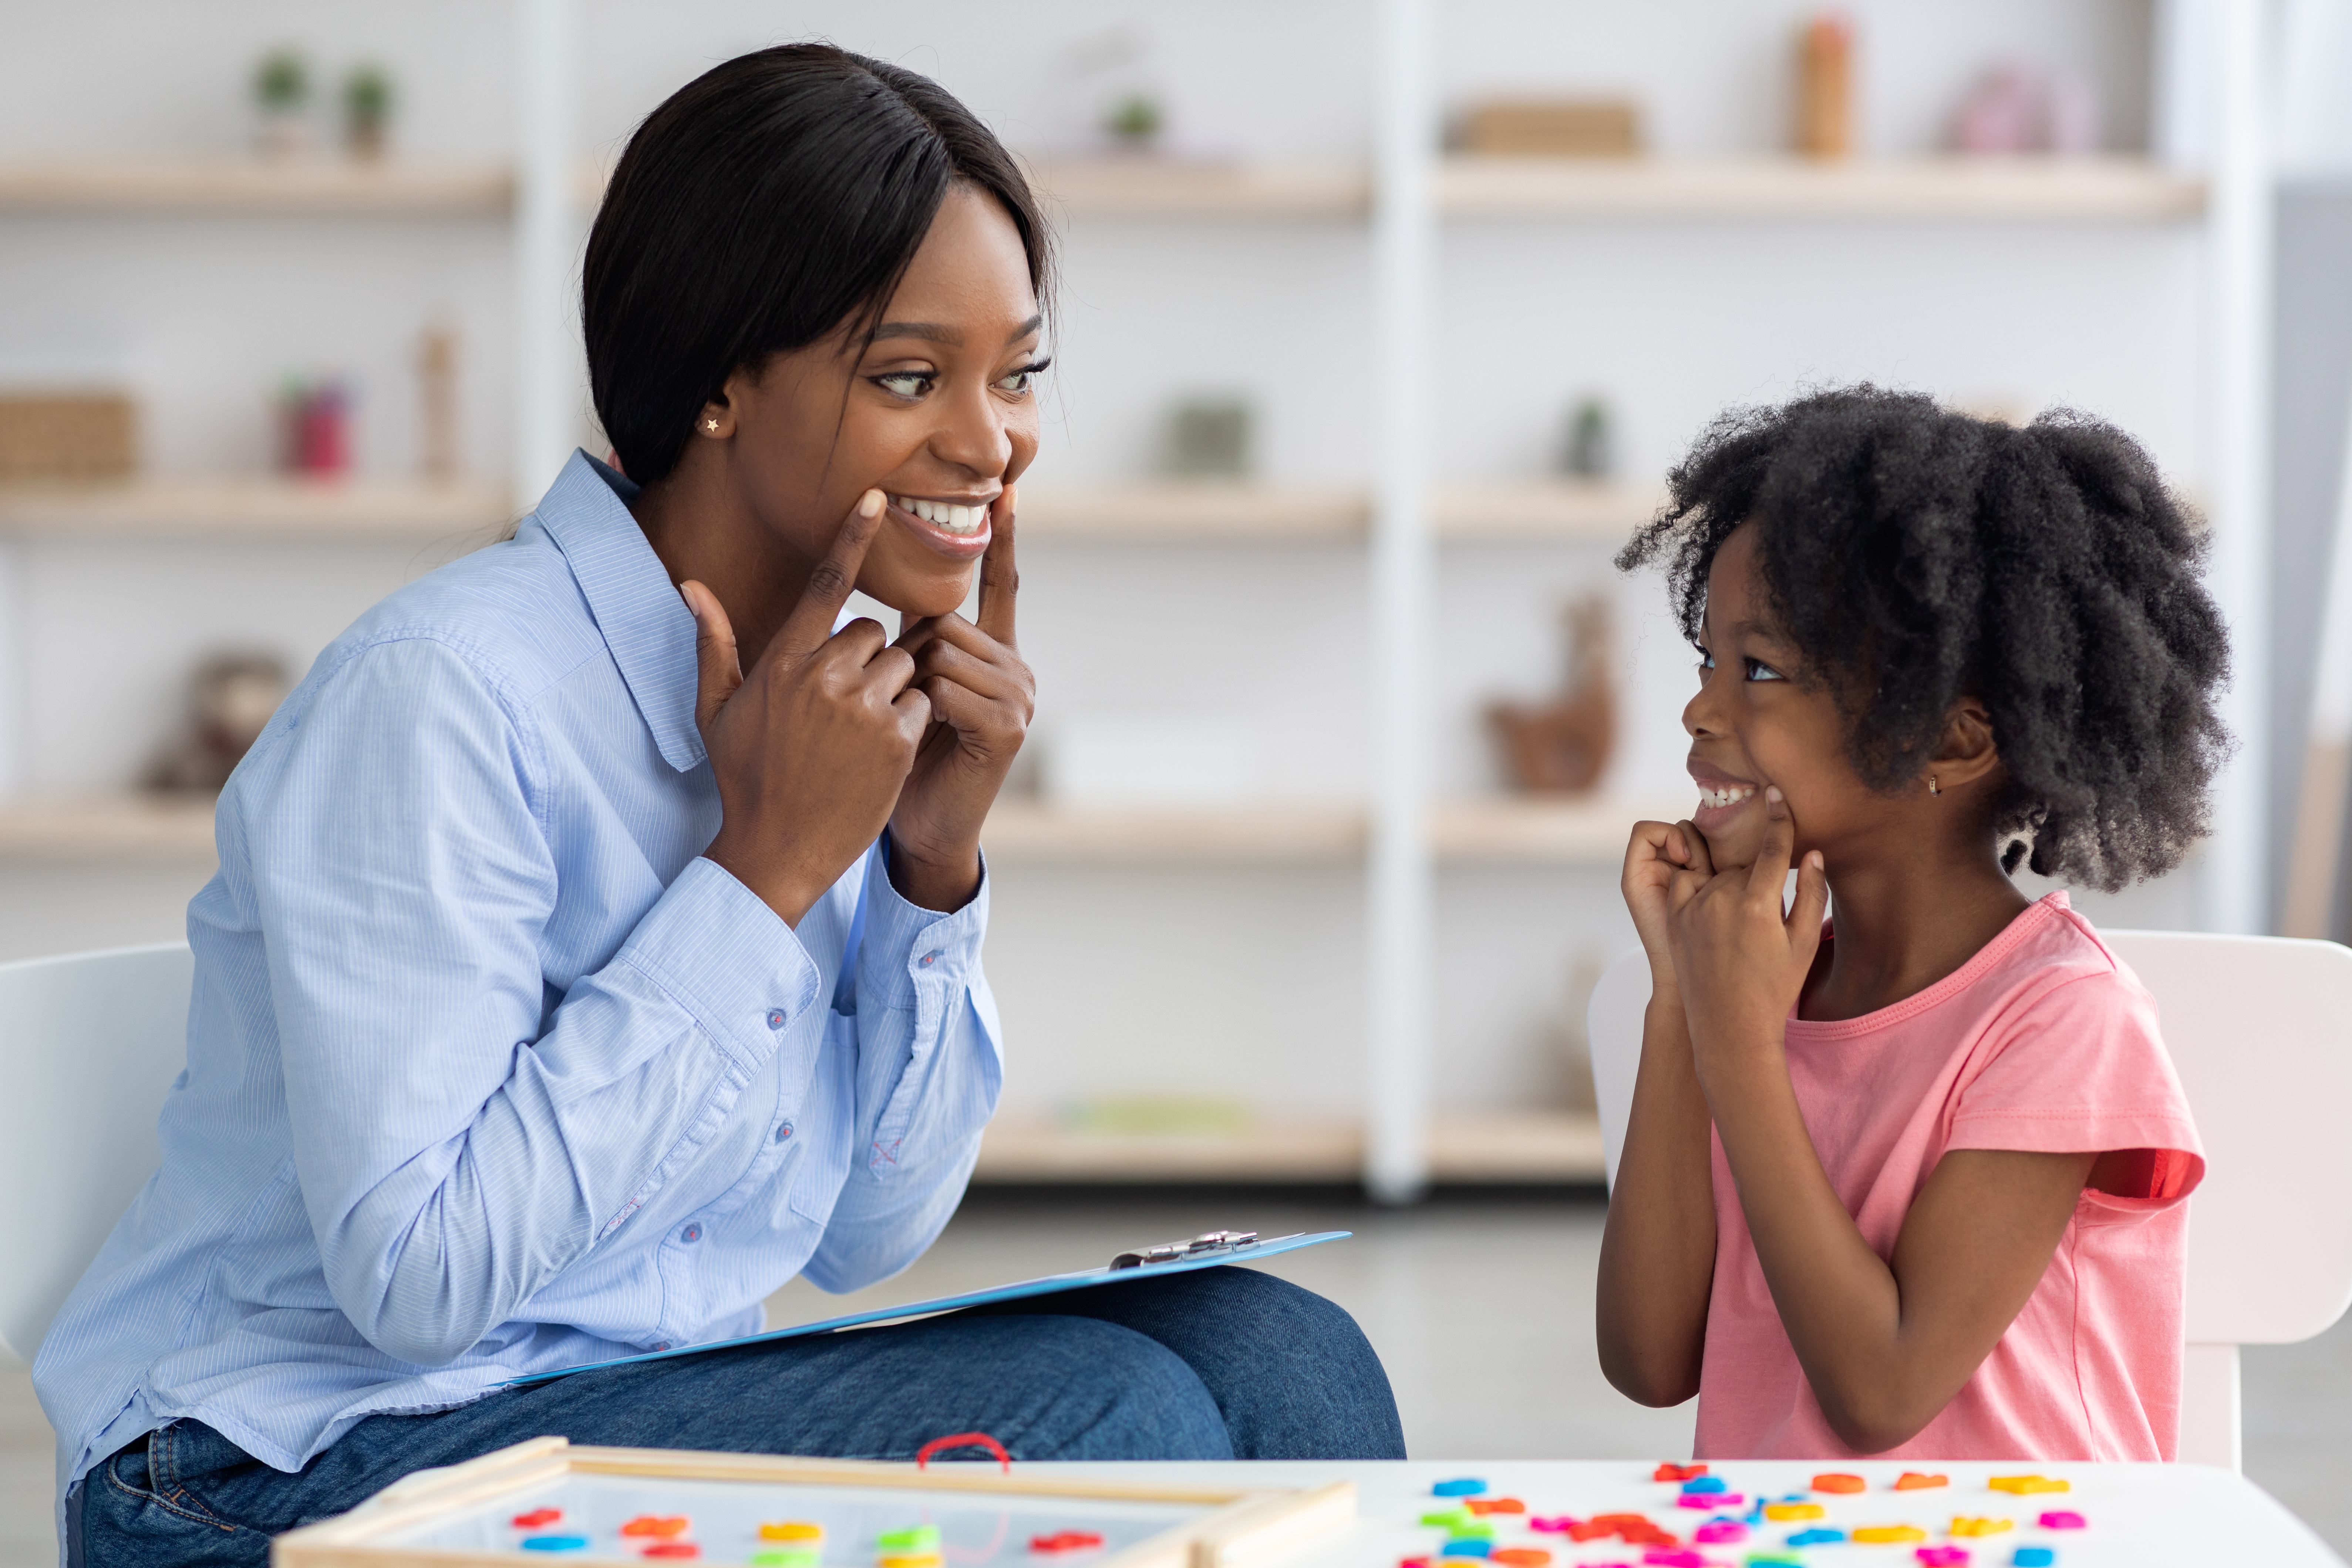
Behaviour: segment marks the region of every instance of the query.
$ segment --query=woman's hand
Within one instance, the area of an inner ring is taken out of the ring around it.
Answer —
[[[869,489],[844,522],[829,553],[812,574],[797,604],[747,676],[740,669],[732,627],[716,595],[698,581],[679,584],[698,627],[698,721],[722,803],[722,825],[705,855],[747,886],[792,926],[866,852],[890,817],[931,718],[929,698],[914,687],[916,659],[887,643],[879,624],[862,618],[828,636],[882,521],[885,496]]]
[[[915,684],[928,699],[934,721],[922,742],[890,820],[893,883],[912,904],[949,911],[968,901],[978,887],[981,827],[1025,737],[1034,710],[1034,677],[1016,652],[1015,489],[1007,486],[992,506],[991,543],[982,560],[977,625],[953,614],[915,621],[896,644],[915,658]]]
[[[1691,1036],[1702,1082],[1710,1078],[1710,1058],[1782,1044],[1784,1022],[1796,1004],[1817,952],[1828,894],[1823,863],[1818,851],[1808,854],[1799,874],[1795,898],[1784,915],[1781,892],[1793,852],[1793,818],[1778,786],[1767,786],[1764,838],[1753,866],[1716,874],[1701,867],[1674,870],[1667,888],[1667,948],[1688,1016]]]
[[[1687,870],[1712,877],[1713,870],[1706,840],[1692,823],[1642,821],[1633,826],[1620,885],[1651,968],[1654,1001],[1676,993],[1668,931],[1669,891],[1675,873]]]

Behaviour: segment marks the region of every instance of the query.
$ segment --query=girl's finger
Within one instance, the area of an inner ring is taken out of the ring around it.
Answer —
[[[1824,859],[1819,850],[1808,851],[1799,868],[1796,890],[1785,922],[1793,950],[1809,955],[1818,944],[1828,904],[1828,894]]]

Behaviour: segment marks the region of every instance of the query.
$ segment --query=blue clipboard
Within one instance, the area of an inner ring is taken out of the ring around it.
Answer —
[[[1348,1238],[1352,1232],[1300,1233],[1265,1240],[1231,1238],[1228,1232],[1121,1254],[1109,1266],[1026,1280],[967,1293],[877,1309],[733,1339],[625,1357],[505,1380],[496,1386],[520,1386],[547,1382],[583,1372],[669,1359],[938,1313],[988,1303],[1033,1298],[1101,1285],[1155,1278],[1229,1264],[1245,1263],[1326,1242]]]

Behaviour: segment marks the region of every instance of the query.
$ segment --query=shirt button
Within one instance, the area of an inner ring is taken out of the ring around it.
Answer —
[[[656,1342],[652,1348],[656,1352],[668,1351],[671,1347],[670,1342],[664,1341]]]
[[[781,1009],[772,1009],[765,1016],[766,1026],[772,1030],[781,1030],[786,1023],[786,1013]]]
[[[921,956],[919,962],[921,966],[929,967],[941,956],[940,950],[934,950]]]
[[[692,1244],[699,1240],[703,1233],[698,1224],[689,1224],[680,1234],[681,1242]]]
[[[781,1125],[777,1130],[774,1135],[776,1141],[780,1142],[789,1139],[793,1133],[793,1128],[791,1123],[787,1122]]]

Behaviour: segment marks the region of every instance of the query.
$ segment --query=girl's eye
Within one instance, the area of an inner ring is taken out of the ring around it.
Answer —
[[[1744,662],[1748,679],[1753,681],[1781,680],[1786,678],[1755,658],[1746,658]]]
[[[1699,655],[1698,668],[1702,672],[1710,671],[1716,668],[1713,656],[1706,648],[1701,647],[1696,649]]]
[[[908,371],[887,374],[874,378],[876,383],[893,395],[912,399],[920,396],[929,391],[934,379],[934,373]]]

